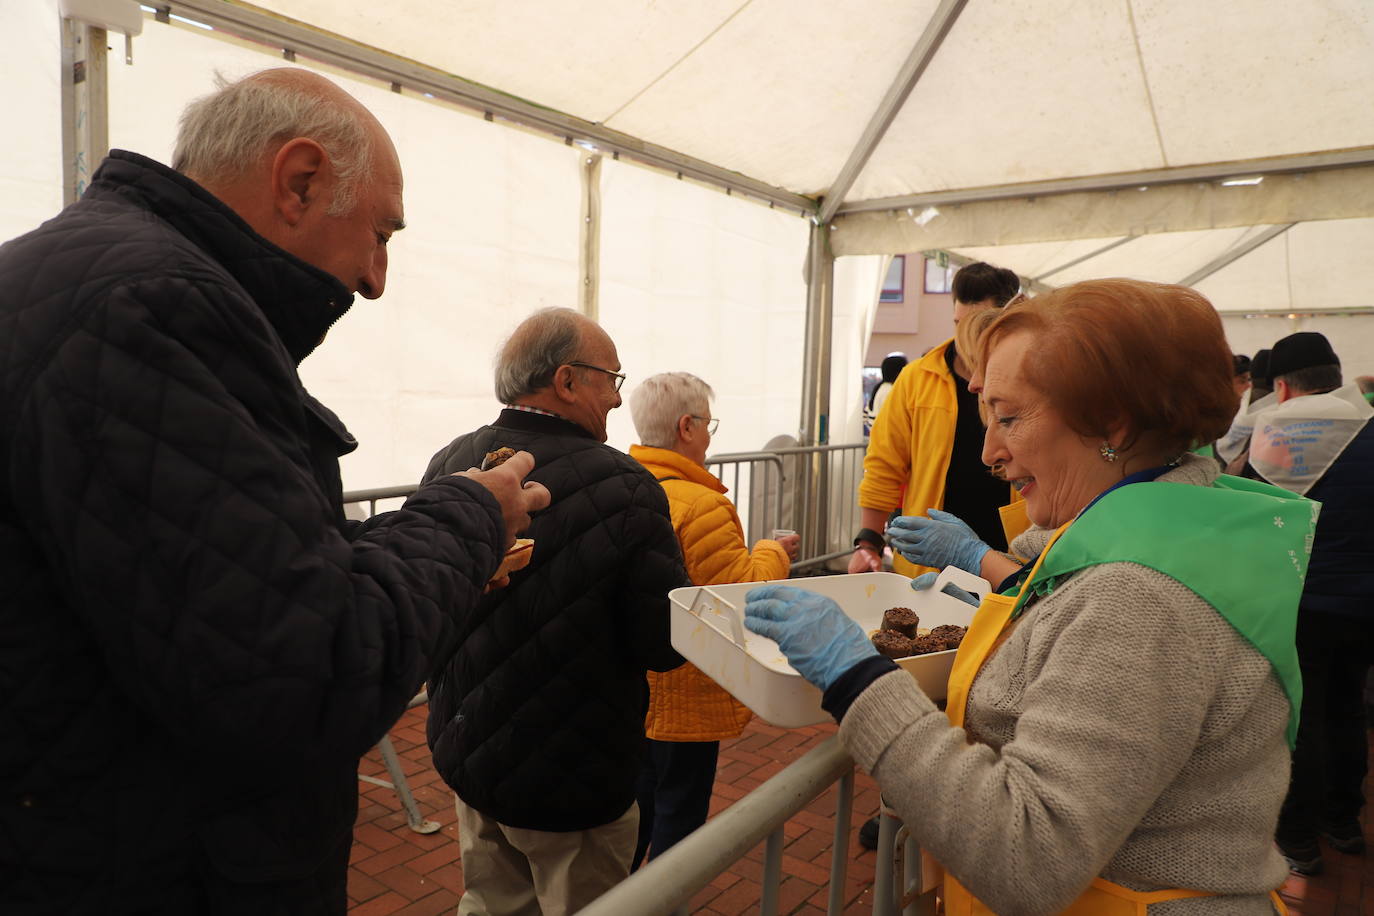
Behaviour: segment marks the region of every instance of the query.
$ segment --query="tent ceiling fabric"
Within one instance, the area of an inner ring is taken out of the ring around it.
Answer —
[[[1374,79],[1374,10],[1366,0],[1326,0],[1306,5],[1300,18],[1273,0],[1224,0],[1203,4],[1164,0],[1086,0],[1047,7],[1011,0],[970,1],[848,196],[851,200],[1374,145],[1374,110],[1364,96]],[[364,5],[324,0],[259,0],[255,5],[799,193],[824,194],[935,10],[935,0],[858,0],[843,5],[815,0],[704,0],[689,4],[610,0],[595,4],[474,0],[445,4],[406,0]]]
[[[328,0],[260,0],[255,5],[677,151],[801,193],[818,194],[830,185],[938,4],[933,0],[865,0],[861,5],[791,0],[711,0],[673,5],[644,0],[606,0],[592,5],[541,1],[516,4],[486,0],[437,5],[423,0],[395,0],[385,5],[356,6]]]
[[[1012,0],[969,0],[846,197],[847,202],[1109,176],[1374,147],[1374,107],[1364,98],[1374,79],[1374,7],[1365,0],[1322,0],[1304,6],[1301,16],[1271,0],[1076,0],[1051,7]],[[254,5],[799,194],[825,195],[939,5],[936,0],[704,0],[691,4],[612,0],[596,3],[395,0],[383,6],[322,0],[256,0]],[[1173,239],[1122,245],[1107,262],[1093,258],[1054,278],[1054,283],[1165,253],[1156,273],[1191,259],[1195,270],[1250,227],[1329,219],[1342,227],[1374,214],[1374,164],[1271,175],[1260,188],[1222,188],[1214,181],[1151,185],[1148,194],[1096,190],[941,206],[932,218],[890,210],[839,215],[832,238],[836,255],[887,254],[935,248],[1008,251],[1007,246],[1165,234]],[[1187,257],[1176,246],[1197,245]]]
[[[1366,0],[1328,0],[1310,5],[1296,21],[1291,8],[1268,0],[1235,0],[1183,5],[1171,0],[1061,3],[1048,15],[1044,7],[1007,0],[970,2],[849,197],[854,200],[930,191],[1268,157],[1300,152],[1365,146],[1374,141],[1374,106],[1368,105],[1365,89],[1374,79],[1374,10]]]

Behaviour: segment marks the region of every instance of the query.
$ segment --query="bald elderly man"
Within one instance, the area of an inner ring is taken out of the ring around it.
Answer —
[[[597,323],[567,308],[546,308],[523,320],[499,351],[494,392],[505,407],[491,423],[460,436],[433,457],[423,479],[432,480],[480,461],[484,454],[504,446],[529,450],[539,462],[531,477],[547,486],[553,502],[529,527],[534,546],[529,566],[512,574],[509,587],[485,596],[454,656],[431,681],[428,738],[436,770],[456,793],[465,892],[457,911],[464,916],[571,916],[628,875],[637,840],[639,813],[635,798],[649,697],[646,670],[665,671],[684,664],[669,641],[669,590],[690,584],[663,488],[641,464],[606,444],[608,413],[621,405],[623,375],[615,343]]]
[[[336,85],[301,69],[259,72],[192,104],[184,114],[172,169],[131,152],[112,151],[82,199],[34,231],[0,247],[0,461],[0,579],[0,912],[83,914],[343,914],[359,758],[402,713],[438,658],[447,656],[509,543],[549,497],[539,484],[521,485],[534,460],[522,453],[496,471],[438,476],[395,511],[360,525],[344,520],[338,458],[357,446],[338,418],[303,389],[296,368],[359,295],[376,299],[385,289],[388,239],[404,225],[401,169],[391,141],[376,119]]]

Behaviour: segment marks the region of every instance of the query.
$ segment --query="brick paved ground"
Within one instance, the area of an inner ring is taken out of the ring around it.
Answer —
[[[360,781],[360,806],[349,876],[350,913],[354,916],[434,916],[454,913],[463,888],[452,796],[432,769],[424,738],[425,706],[409,712],[390,734],[424,817],[444,825],[437,833],[422,836],[409,830],[393,791]],[[833,787],[786,824],[780,913],[816,916],[825,913],[836,794]],[[834,732],[833,725],[784,731],[755,720],[737,740],[723,743],[711,814],[717,814]],[[1327,873],[1314,879],[1291,878],[1282,891],[1292,916],[1374,916],[1374,857],[1348,856],[1326,850]],[[736,916],[759,911],[762,844],[694,897],[689,908],[699,916]],[[844,913],[848,916],[871,913],[874,854],[861,848],[852,833]],[[855,780],[854,829],[877,808],[877,791],[871,779],[860,771]],[[387,778],[376,750],[364,759],[361,773]]]

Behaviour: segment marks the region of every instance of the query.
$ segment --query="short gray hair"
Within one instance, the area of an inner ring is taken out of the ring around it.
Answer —
[[[495,375],[495,395],[504,404],[514,404],[519,398],[533,393],[550,385],[558,368],[576,360],[582,343],[583,326],[590,320],[570,308],[551,307],[537,311],[521,323],[503,345],[498,354]]]
[[[251,76],[231,83],[217,73],[215,81],[217,90],[190,103],[182,114],[171,167],[195,180],[233,180],[244,176],[273,146],[297,137],[311,138],[325,149],[337,182],[327,212],[331,216],[343,216],[353,212],[362,181],[371,173],[373,144],[362,114],[339,101],[281,81]]]
[[[1283,379],[1294,391],[1306,394],[1328,392],[1342,387],[1342,370],[1340,364],[1324,364],[1299,368],[1274,378],[1275,382]]]
[[[714,393],[711,387],[697,376],[684,372],[668,372],[654,375],[640,383],[630,397],[630,407],[634,425],[642,445],[670,449],[677,445],[677,422],[683,415],[706,416]]]

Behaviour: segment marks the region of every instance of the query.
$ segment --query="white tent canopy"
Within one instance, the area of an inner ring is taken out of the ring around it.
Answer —
[[[215,27],[151,22],[135,42],[133,67],[109,56],[110,142],[167,159],[177,109],[210,86],[214,66],[232,77],[288,58],[334,75],[376,112],[396,138],[407,174],[409,237],[399,243],[387,298],[359,305],[305,370],[308,382],[356,427],[365,449],[345,468],[351,487],[413,480],[419,456],[490,416],[489,353],[519,317],[544,304],[583,305],[608,325],[633,376],[671,368],[697,371],[718,389],[722,449],[753,449],[778,431],[821,440],[828,412],[836,441],[846,439],[882,255],[936,248],[1013,267],[1037,289],[1106,274],[1195,283],[1225,314],[1233,348],[1250,351],[1299,326],[1332,331],[1351,371],[1374,371],[1371,237],[1374,203],[1374,10],[1366,0],[1320,0],[1297,9],[1268,0],[1134,0],[1033,5],[1002,0],[703,0],[690,4],[608,0],[596,4],[318,0],[153,0],[149,8]],[[61,205],[60,0],[0,0],[12,44],[0,77],[22,105],[18,140],[0,153],[0,239],[29,228]],[[633,441],[626,410],[613,415],[612,443]]]

